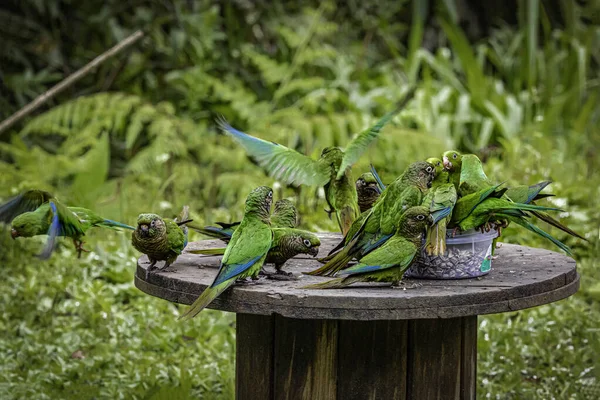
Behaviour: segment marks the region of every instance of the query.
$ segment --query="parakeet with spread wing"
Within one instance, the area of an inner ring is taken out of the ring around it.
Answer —
[[[134,227],[101,217],[88,209],[77,207],[67,207],[56,200],[52,194],[39,190],[29,190],[9,200],[0,206],[0,222],[11,223],[11,236],[15,239],[19,237],[30,237],[38,235],[47,235],[48,239],[44,249],[38,257],[45,259],[49,258],[54,249],[57,237],[71,237],[80,258],[82,252],[87,250],[83,249],[83,238],[88,229],[92,227],[120,228],[134,230]]]
[[[244,147],[247,153],[256,160],[259,165],[266,169],[270,175],[287,184],[302,184],[312,186],[324,186],[325,196],[331,212],[335,214],[341,232],[345,235],[353,222],[360,214],[355,186],[350,167],[355,163],[377,137],[382,128],[399,112],[412,97],[414,88],[405,97],[402,103],[393,111],[387,114],[374,125],[361,133],[351,141],[344,151],[336,147],[328,147],[323,150],[319,159],[315,160],[285,146],[248,135],[232,127],[224,119],[218,122],[223,131]]]
[[[158,270],[164,270],[174,263],[178,257],[182,253],[188,242],[188,231],[185,225],[192,221],[188,218],[189,210],[188,206],[184,206],[182,211],[179,217],[174,219],[163,218],[156,214],[149,213],[139,214],[137,222],[137,227],[132,234],[132,244],[135,249],[147,255],[150,262],[146,272],[149,273],[155,268],[157,261],[165,261],[164,265]]]
[[[421,247],[423,234],[432,221],[428,207],[417,206],[410,208],[404,212],[397,223],[396,233],[380,247],[361,258],[357,264],[346,269],[340,271],[335,275],[341,277],[322,283],[306,286],[310,289],[327,289],[342,288],[357,282],[390,282],[394,285],[398,285],[407,269],[411,266],[417,257]]]
[[[273,234],[270,224],[270,218],[273,193],[272,189],[264,185],[253,190],[246,199],[244,216],[238,227],[233,234],[227,246],[218,272],[212,284],[203,291],[198,298],[186,311],[180,318],[189,319],[197,315],[218,296],[238,279],[250,277],[256,280],[272,244]]]

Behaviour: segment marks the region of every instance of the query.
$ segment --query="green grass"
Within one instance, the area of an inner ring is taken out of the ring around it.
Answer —
[[[324,146],[345,146],[354,135],[392,109],[410,84],[418,85],[415,99],[382,132],[378,140],[354,168],[357,177],[372,161],[386,182],[396,177],[410,162],[437,155],[451,148],[477,153],[486,159],[485,169],[493,180],[510,184],[554,180],[549,189],[558,196],[547,201],[566,210],[561,219],[591,241],[585,244],[551,228],[550,232],[573,248],[582,279],[580,292],[566,300],[539,308],[479,318],[478,397],[486,399],[600,399],[600,240],[600,175],[600,109],[597,92],[600,81],[597,6],[564,2],[565,26],[552,26],[545,2],[532,1],[519,9],[519,26],[496,25],[489,36],[473,44],[456,25],[457,10],[452,0],[433,10],[439,30],[424,20],[427,2],[380,2],[375,9],[351,1],[346,9],[327,1],[317,8],[274,7],[249,4],[247,9],[181,0],[149,3],[130,12],[93,0],[76,5],[54,0],[45,20],[38,17],[38,1],[22,0],[23,12],[9,28],[18,33],[28,27],[48,39],[48,44],[31,49],[29,36],[14,35],[2,55],[16,54],[6,74],[9,98],[0,97],[0,115],[13,111],[43,91],[67,71],[73,71],[142,22],[149,33],[145,41],[56,99],[55,107],[26,121],[22,129],[0,135],[0,200],[32,187],[51,190],[67,203],[90,207],[109,218],[131,223],[141,211],[173,216],[187,203],[197,224],[241,218],[246,193],[260,184],[274,185],[229,138],[218,134],[213,118],[221,113],[236,127],[316,157]],[[66,241],[47,263],[34,258],[44,242],[37,239],[12,241],[5,228],[0,227],[0,296],[0,398],[149,399],[232,398],[234,390],[234,315],[208,310],[187,324],[176,321],[182,307],[143,294],[132,285],[136,255],[125,233],[91,231],[86,244],[94,251],[78,259]],[[333,231],[337,225],[323,218],[324,199],[315,188],[290,189],[276,185],[276,197],[292,197],[300,207],[303,227],[313,231]],[[550,243],[512,226],[503,234],[503,241],[557,250]],[[434,37],[434,51],[422,47]],[[56,49],[68,67],[56,61]]]

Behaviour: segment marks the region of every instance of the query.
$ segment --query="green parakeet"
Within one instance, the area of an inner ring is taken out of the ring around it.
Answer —
[[[409,208],[400,218],[397,222],[397,227],[394,235],[380,247],[361,258],[357,264],[346,269],[340,271],[335,275],[341,277],[326,282],[307,286],[306,288],[325,289],[342,288],[357,282],[391,282],[397,285],[402,279],[403,275],[416,259],[420,250],[423,234],[426,228],[432,221],[428,207],[418,206]]]
[[[451,218],[452,213],[457,200],[457,195],[456,190],[453,184],[449,182],[449,174],[444,169],[442,161],[436,158],[430,158],[426,161],[435,166],[436,175],[426,196],[423,202],[423,206],[429,207],[433,220],[433,225],[428,229],[427,234],[425,248],[426,252],[430,255],[441,255],[445,253],[446,249],[446,228]]]
[[[530,204],[516,203],[502,198],[490,197],[478,203],[466,217],[460,220],[458,218],[458,213],[453,214],[450,224],[456,226],[462,231],[484,227],[483,229],[489,230],[489,223],[500,219],[504,219],[518,224],[535,233],[551,241],[570,256],[573,256],[570,248],[552,236],[528,221],[529,212],[556,211],[561,211],[560,209]],[[480,195],[480,191],[462,198],[458,201],[455,210],[459,209],[461,201],[470,201],[472,196],[474,198]],[[461,210],[460,215],[465,215]]]
[[[360,175],[356,182],[356,188],[358,199],[358,203],[361,214],[362,213],[370,209],[379,197],[382,191],[379,187],[378,183],[374,176],[371,172],[367,172]]]
[[[314,257],[318,254],[320,243],[319,238],[312,233],[302,230],[291,228],[272,228],[273,236],[273,240],[264,264],[274,264],[276,270],[278,274],[287,274],[281,269],[287,260],[294,257],[299,254],[308,254]],[[192,250],[190,253],[207,255],[221,255],[225,253],[225,248],[217,248],[213,249]]]
[[[341,232],[345,235],[353,222],[360,214],[354,180],[351,173],[351,167],[360,157],[377,137],[382,128],[400,111],[412,96],[412,89],[399,107],[387,114],[374,125],[356,136],[348,145],[344,151],[336,147],[328,147],[323,150],[319,159],[315,160],[285,146],[248,135],[232,127],[224,120],[218,121],[222,130],[236,140],[270,175],[287,184],[302,184],[312,186],[323,186],[325,190],[325,196],[331,212],[335,213]]]
[[[45,247],[39,257],[45,259],[49,258],[55,246],[57,237],[68,237],[72,239],[80,258],[83,248],[83,238],[87,230],[92,227],[121,228],[134,230],[134,227],[101,217],[88,209],[76,207],[68,207],[60,203],[48,192],[37,190],[29,190],[11,199],[0,206],[0,222],[11,223],[11,236],[15,239],[19,237],[30,237],[38,235],[47,235],[48,239]]]
[[[456,184],[458,176],[458,192],[462,196],[475,192],[493,185],[493,184],[485,174],[481,160],[475,155],[471,154],[467,155],[463,155],[456,151],[452,150],[444,153],[444,167],[450,171],[451,181]],[[508,189],[504,195],[505,199],[519,203],[528,204],[545,197],[554,196],[551,194],[540,194],[541,190],[551,183],[550,181],[543,181],[539,183],[531,186],[521,185]],[[571,235],[581,239],[586,240],[583,236],[572,230],[555,219],[547,213],[540,211],[531,211],[531,214],[551,225]]]
[[[328,261],[325,265],[308,273],[312,275],[331,275],[344,268],[352,258],[360,258],[384,244],[388,239],[392,237],[396,229],[398,219],[408,208],[420,205],[435,176],[435,169],[433,165],[424,161],[410,164],[403,174],[386,187],[372,209],[362,214],[360,218],[353,224],[343,241],[326,257],[321,261]]]
[[[253,190],[246,199],[244,216],[231,238],[227,246],[218,272],[212,284],[204,290],[198,298],[180,318],[190,319],[195,316],[238,279],[243,279],[250,277],[256,280],[272,244],[273,234],[270,224],[270,218],[273,193],[272,189],[264,185]]]
[[[298,221],[298,213],[296,208],[291,200],[283,199],[279,199],[275,204],[273,213],[270,218],[272,227],[277,228],[296,228]],[[188,227],[204,235],[228,242],[236,228],[239,226],[240,222],[229,223],[219,222],[215,222],[221,227],[207,226],[203,228],[192,225],[188,225]]]
[[[185,224],[192,221],[188,219],[188,207],[184,206],[180,217],[175,219],[163,218],[156,214],[149,213],[139,214],[137,222],[137,227],[132,234],[132,244],[134,248],[148,256],[150,263],[146,272],[149,273],[154,269],[157,261],[165,261],[163,266],[158,270],[164,270],[174,263],[187,244],[188,240],[188,232]]]

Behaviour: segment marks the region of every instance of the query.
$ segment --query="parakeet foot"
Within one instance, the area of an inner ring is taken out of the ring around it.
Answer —
[[[393,281],[391,287],[395,289],[404,289],[402,290],[413,289],[418,288],[424,286],[420,283],[414,283],[408,284],[403,281],[395,281],[394,283]]]
[[[451,237],[455,237],[456,235],[460,230],[460,228],[459,227],[455,227],[452,231],[452,233]]]
[[[276,272],[272,274],[270,274],[267,278],[269,279],[282,281],[295,280],[299,279],[299,277],[290,272],[286,272],[281,270],[276,270]]]
[[[78,256],[78,258],[81,258],[81,253],[84,252],[90,252],[90,251],[83,248],[83,246],[84,242],[79,240],[73,239],[73,243],[76,249]]]
[[[258,279],[260,278],[256,277],[257,278],[252,277],[252,279],[248,280],[247,278],[241,279],[236,280],[236,284],[247,286],[255,285],[258,283]]]
[[[160,271],[165,271],[170,265],[171,267],[171,263],[167,262],[166,262],[165,263],[162,267],[156,268]]]

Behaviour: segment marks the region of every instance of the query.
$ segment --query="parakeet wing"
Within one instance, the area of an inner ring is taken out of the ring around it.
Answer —
[[[386,186],[382,181],[375,168],[371,163],[370,166],[370,170],[377,182],[378,187],[381,192],[383,192],[386,188]]]
[[[358,264],[349,268],[340,271],[337,275],[352,275],[376,271],[398,266],[404,268],[410,265],[416,253],[416,248],[411,242],[401,237],[397,236],[387,241],[386,244],[379,249],[370,253],[361,259]]]
[[[338,180],[345,174],[345,170],[356,162],[368,148],[371,143],[375,140],[382,129],[399,111],[403,109],[408,102],[412,99],[415,89],[411,88],[406,95],[400,104],[392,111],[383,116],[377,123],[359,134],[351,141],[344,151],[344,154],[341,165],[338,171],[337,178]]]
[[[459,187],[463,186],[465,184],[471,187],[470,192],[473,192],[481,189],[486,186],[492,185],[492,183],[484,172],[481,160],[473,154],[462,155],[462,162]]]
[[[327,166],[282,145],[257,138],[246,134],[230,126],[225,120],[221,119],[218,122],[222,130],[236,140],[247,152],[252,157],[257,161],[259,165],[266,169],[270,175],[287,184],[305,184],[311,186],[324,186],[330,179],[330,173]]]
[[[48,238],[45,246],[42,252],[38,256],[39,258],[44,260],[49,258],[53,251],[56,243],[56,237],[60,236],[61,230],[61,225],[58,211],[55,202],[50,202],[51,217],[51,221],[49,229],[47,233]]]
[[[0,206],[0,222],[9,223],[17,216],[25,212],[33,211],[43,204],[44,204],[54,197],[48,192],[39,190],[29,190],[12,198]]]
[[[432,202],[430,206],[430,210],[433,220],[433,224],[437,223],[441,219],[447,217],[452,211],[457,200],[457,195],[455,187],[452,183],[448,183],[442,185],[435,189]]]
[[[166,227],[167,240],[171,250],[178,254],[181,254],[186,245],[186,237],[185,233],[182,228],[177,225],[176,221],[168,219],[164,219]]]
[[[81,222],[75,214],[65,206],[55,201],[50,200],[49,205],[50,214],[49,217],[49,228],[47,233],[48,239],[43,251],[38,257],[42,259],[46,259],[50,257],[55,247],[57,237],[62,236],[74,238],[77,238],[85,234],[85,230]]]
[[[241,226],[235,231],[222,259],[220,268],[216,278],[211,287],[214,287],[230,279],[234,278],[250,268],[261,259],[265,257],[271,246],[273,233],[268,225],[260,224],[250,224],[246,226]]]

